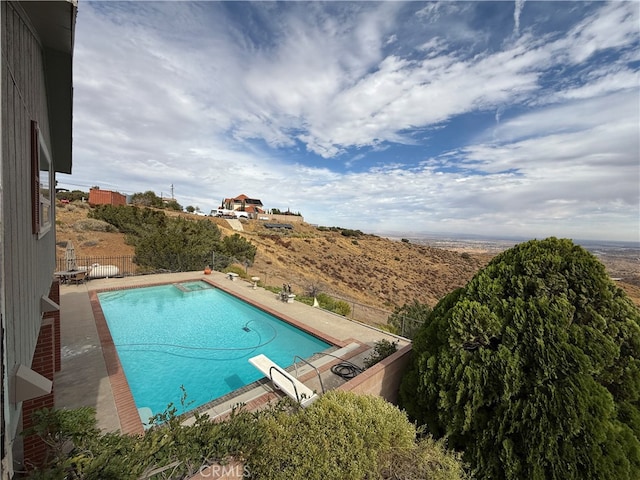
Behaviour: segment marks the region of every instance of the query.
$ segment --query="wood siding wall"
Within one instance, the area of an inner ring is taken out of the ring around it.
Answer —
[[[48,295],[55,266],[55,226],[39,240],[32,232],[31,225],[32,210],[30,180],[31,137],[30,126],[32,119],[38,122],[42,136],[50,151],[51,142],[44,71],[43,50],[20,6],[4,1],[0,3],[2,63],[2,146],[0,224],[2,231],[2,271],[0,275],[0,303],[6,327],[6,339],[7,371],[10,378],[19,364],[31,365],[42,322],[39,297]],[[9,413],[10,435],[15,435],[19,414],[19,406],[11,404]]]

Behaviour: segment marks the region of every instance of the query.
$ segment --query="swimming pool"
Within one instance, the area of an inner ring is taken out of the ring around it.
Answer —
[[[204,282],[197,281],[178,284],[147,287],[98,293],[98,298],[137,408],[149,408],[153,414],[162,413],[171,402],[181,412],[194,409],[263,377],[247,360],[261,352],[283,367],[291,366],[295,355],[305,358],[332,346],[327,343],[247,303]],[[182,387],[186,393],[185,409],[181,404]]]

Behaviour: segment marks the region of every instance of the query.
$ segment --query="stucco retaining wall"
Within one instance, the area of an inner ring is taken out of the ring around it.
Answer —
[[[339,387],[338,390],[350,391],[361,394],[369,394],[379,396],[394,404],[398,403],[398,393],[401,381],[404,373],[409,364],[412,354],[412,345],[410,344],[405,346],[396,352]]]

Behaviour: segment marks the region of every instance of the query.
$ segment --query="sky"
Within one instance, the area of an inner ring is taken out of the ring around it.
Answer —
[[[244,195],[261,200],[265,207],[300,212],[308,223],[356,229],[380,235],[446,234],[528,238],[556,237],[640,242],[640,2],[443,1],[439,2],[129,2],[79,0],[75,37],[74,70],[73,174],[57,176],[58,186],[87,191],[93,185],[127,194],[151,191],[208,213],[219,206],[223,198]]]

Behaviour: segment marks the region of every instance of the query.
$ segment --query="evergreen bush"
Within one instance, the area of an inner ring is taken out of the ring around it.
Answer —
[[[217,225],[205,219],[199,220],[188,219],[181,217],[169,217],[162,211],[152,209],[129,206],[120,206],[102,205],[97,207],[89,214],[91,218],[107,222],[126,235],[127,243],[135,247],[135,262],[145,270],[191,271],[199,270],[208,265],[217,270],[224,270],[233,262],[253,262],[258,248],[238,234],[223,238]]]
[[[122,480],[146,478],[190,478],[207,465],[235,460],[244,463],[243,470],[249,479],[271,480],[292,479],[318,479],[325,480],[402,478],[411,479],[460,480],[468,478],[459,457],[445,449],[443,443],[426,438],[416,442],[416,428],[399,409],[380,398],[333,391],[324,395],[307,409],[301,409],[290,400],[285,400],[258,412],[248,412],[241,408],[235,409],[227,419],[213,422],[205,415],[198,416],[191,425],[183,425],[172,406],[154,418],[155,425],[142,435],[128,435],[116,433],[101,433],[96,427],[94,412],[89,409],[44,411],[39,416],[32,432],[41,435],[52,448],[54,453],[45,467],[31,472],[30,478],[47,479]],[[61,447],[71,441],[73,445],[70,451]],[[160,472],[149,477],[151,471]]]
[[[640,475],[640,312],[609,278],[602,264],[592,255],[569,240],[550,238],[521,244],[497,256],[462,289],[456,290],[440,301],[414,340],[414,363],[403,379],[401,399],[409,414],[437,436],[447,438],[451,448],[463,449],[478,478],[505,479],[638,479]]]

